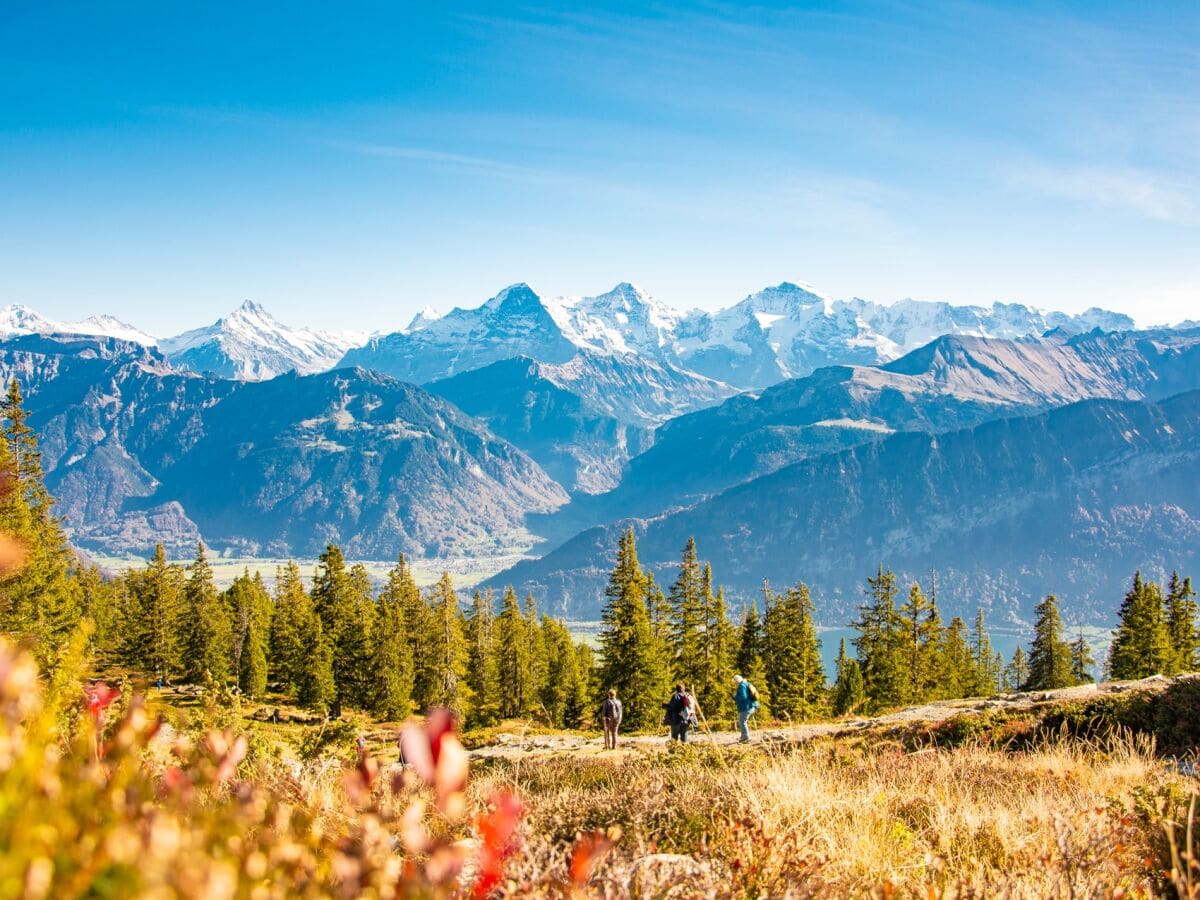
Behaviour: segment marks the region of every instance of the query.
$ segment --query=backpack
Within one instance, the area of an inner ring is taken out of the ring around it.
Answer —
[[[602,706],[602,718],[611,720],[617,718],[618,702],[614,699],[610,698],[606,698]]]
[[[751,700],[757,703],[759,700],[759,695],[757,690],[752,683],[746,681],[749,696]]]

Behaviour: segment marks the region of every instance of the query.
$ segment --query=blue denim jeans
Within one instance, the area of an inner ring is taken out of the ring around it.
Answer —
[[[753,712],[753,709],[738,712],[738,725],[741,735],[741,739],[745,741],[750,740],[748,721]]]

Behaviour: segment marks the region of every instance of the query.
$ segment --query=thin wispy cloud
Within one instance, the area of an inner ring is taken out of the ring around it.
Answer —
[[[1141,169],[1090,165],[1055,166],[1043,164],[1031,164],[1010,170],[1008,182],[1016,187],[1035,191],[1046,196],[1066,199],[1093,206],[1124,211],[1144,218],[1184,225],[1200,224],[1200,190],[1197,185]]]
[[[473,172],[499,176],[538,179],[556,178],[556,173],[533,167],[517,165],[494,159],[421,147],[374,143],[343,143],[338,145],[361,154],[376,157],[409,160],[469,170]]]

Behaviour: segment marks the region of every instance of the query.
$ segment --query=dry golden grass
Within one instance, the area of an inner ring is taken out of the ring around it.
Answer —
[[[1162,822],[1194,788],[1154,757],[1147,742],[1124,738],[1100,747],[1063,742],[1016,754],[975,747],[912,753],[830,744],[773,756],[761,753],[722,756],[709,752],[662,753],[615,761],[555,759],[525,765],[501,762],[475,781],[482,792],[505,786],[520,792],[528,804],[525,862],[514,866],[529,888],[537,883],[538,871],[576,832],[617,824],[624,835],[601,870],[605,886],[629,885],[636,860],[656,851],[685,854],[711,863],[698,869],[680,861],[659,887],[675,896],[861,896],[876,890],[906,896],[1105,897],[1121,893],[1148,896],[1166,891],[1165,867],[1169,858]]]

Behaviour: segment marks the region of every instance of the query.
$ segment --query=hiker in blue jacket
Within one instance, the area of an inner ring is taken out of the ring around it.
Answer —
[[[750,741],[748,722],[750,717],[759,706],[757,692],[751,684],[740,675],[736,675],[734,700],[738,715],[738,724],[741,736],[739,742],[745,743]]]

